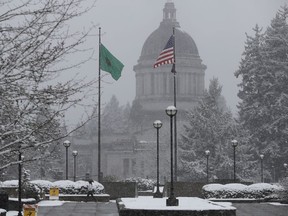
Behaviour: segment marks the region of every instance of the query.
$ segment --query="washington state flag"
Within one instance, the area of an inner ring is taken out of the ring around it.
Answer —
[[[104,71],[109,72],[113,78],[113,79],[117,80],[121,77],[121,73],[124,66],[117,58],[113,56],[103,44],[101,44],[99,53],[100,53],[99,57],[100,63],[100,69]]]

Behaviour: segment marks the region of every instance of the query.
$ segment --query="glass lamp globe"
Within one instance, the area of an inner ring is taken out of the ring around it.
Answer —
[[[177,111],[177,108],[174,106],[168,106],[166,109],[166,114],[171,117],[175,115],[176,115]]]
[[[69,140],[65,140],[63,143],[64,146],[68,148],[69,146],[70,148],[71,142]]]

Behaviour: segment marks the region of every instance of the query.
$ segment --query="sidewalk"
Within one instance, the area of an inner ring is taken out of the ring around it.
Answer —
[[[115,202],[105,202],[107,203],[99,202],[95,203],[95,202],[69,202],[65,203],[61,206],[41,206],[39,207],[37,216],[52,216],[50,215],[57,216],[80,216],[78,215],[87,216],[119,216],[117,207]]]

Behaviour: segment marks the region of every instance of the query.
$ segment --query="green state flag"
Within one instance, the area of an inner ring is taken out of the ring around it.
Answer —
[[[109,52],[103,44],[101,44],[100,47],[100,69],[104,71],[109,72],[115,80],[118,80],[120,78],[122,69],[123,69],[124,65],[115,57]]]

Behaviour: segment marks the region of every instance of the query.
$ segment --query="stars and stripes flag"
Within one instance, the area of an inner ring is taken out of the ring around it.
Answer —
[[[167,64],[173,64],[175,62],[174,55],[175,38],[173,34],[168,41],[165,47],[160,54],[157,59],[154,65],[154,68],[156,68],[162,65]]]

